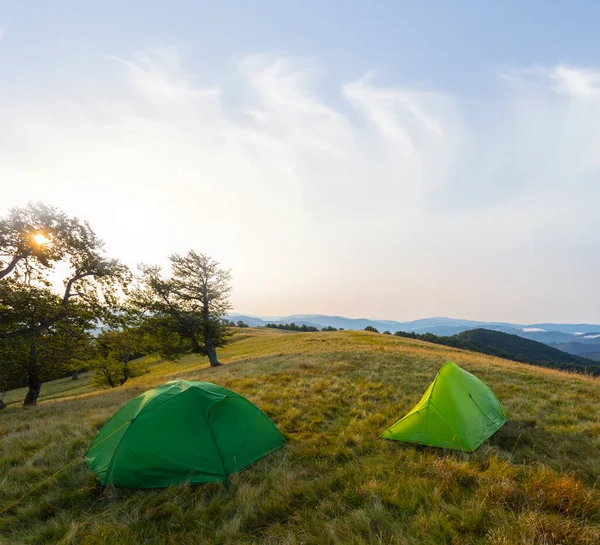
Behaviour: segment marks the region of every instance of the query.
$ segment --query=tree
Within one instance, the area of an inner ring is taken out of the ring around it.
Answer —
[[[237,325],[238,328],[248,328],[249,326],[249,325],[241,320],[238,320],[236,325]]]
[[[171,277],[164,278],[160,267],[142,265],[138,287],[132,292],[132,300],[137,308],[147,313],[148,323],[160,344],[162,356],[175,359],[186,353],[197,353],[207,356],[212,367],[220,365],[215,349],[228,343],[231,333],[223,319],[231,308],[229,297],[231,290],[231,277],[229,271],[223,270],[218,263],[205,254],[199,254],[192,250],[182,256],[175,253],[169,257],[171,265]]]
[[[379,332],[375,327],[372,326],[368,326],[364,328],[364,332],[365,331],[376,333],[380,333]]]
[[[143,327],[133,327],[129,324],[121,328],[102,331],[93,342],[92,356],[88,364],[94,375],[93,382],[99,386],[108,386],[112,388],[125,384],[130,378],[140,375],[147,371],[147,365],[138,365],[132,366],[136,359],[149,353],[153,347],[153,341]]]
[[[10,354],[11,373],[27,379],[28,391],[23,405],[36,405],[42,382],[64,371],[77,345],[89,340],[87,333],[103,318],[107,310],[119,306],[120,288],[127,284],[130,275],[128,269],[116,260],[105,257],[102,242],[87,223],[69,217],[53,208],[38,204],[20,209],[12,209],[8,216],[0,221],[0,252],[2,259],[0,277],[0,350]],[[52,289],[50,273],[55,263],[61,263],[61,270],[66,270],[63,290],[59,293]]]
[[[22,208],[12,208],[6,218],[0,218],[0,280],[12,274],[19,276],[27,275],[39,278],[46,271],[51,268],[53,264],[62,260],[70,249],[74,232],[86,228],[76,218],[70,218],[56,208],[39,203],[30,203]]]
[[[94,373],[96,383],[101,386],[107,385],[113,387],[125,384],[130,378],[145,372],[146,366],[138,366],[138,369],[132,370],[130,363],[134,359],[148,354],[155,350],[156,344],[149,332],[148,321],[143,314],[128,304],[124,304],[118,311],[107,315],[104,324],[108,327],[100,332],[92,342],[91,358],[88,363],[89,367]]]
[[[6,337],[0,340],[0,357],[3,363],[0,370],[10,387],[29,386],[29,390],[25,399],[25,404],[36,404],[40,391],[42,382],[63,376],[71,372],[70,361],[84,357],[90,340],[89,330],[94,326],[94,315],[86,306],[78,302],[71,304],[68,312],[63,308],[61,297],[46,287],[25,286],[11,280],[3,282],[0,286],[0,293],[4,304],[0,314],[0,320],[5,326],[1,332]]]
[[[314,326],[309,326],[305,324],[298,325],[293,322],[288,324],[287,323],[281,324],[269,323],[265,324],[265,328],[273,328],[278,329],[295,331],[302,332],[316,332],[320,330]]]

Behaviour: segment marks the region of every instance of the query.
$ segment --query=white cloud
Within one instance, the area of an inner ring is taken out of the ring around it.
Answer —
[[[577,98],[592,98],[597,97],[600,90],[600,70],[574,67],[563,65],[557,65],[553,67],[542,67],[510,69],[500,73],[501,76],[514,83],[540,87],[562,95],[570,95]]]
[[[88,219],[107,241],[110,250],[133,265],[142,260],[158,262],[173,250],[204,249],[234,270],[236,309],[258,315],[316,311],[406,319],[439,314],[526,322],[566,318],[558,301],[573,301],[573,320],[593,311],[585,286],[599,264],[596,247],[600,130],[600,100],[595,96],[596,77],[563,66],[543,73],[513,73],[505,94],[476,119],[467,103],[439,91],[378,84],[372,74],[349,82],[330,82],[318,61],[278,56],[250,55],[216,81],[207,81],[187,68],[176,48],[161,48],[89,66],[90,72],[65,83],[61,100],[41,90],[30,97],[4,89],[0,107],[0,180],[3,208],[41,198]],[[88,88],[84,82],[98,72],[102,74]]]
[[[522,331],[525,332],[543,332],[547,331],[545,329],[537,328],[523,328]]]
[[[550,71],[549,75],[556,83],[556,90],[559,92],[585,98],[596,98],[600,93],[600,72],[595,70],[591,70],[572,68],[565,66],[559,66]]]

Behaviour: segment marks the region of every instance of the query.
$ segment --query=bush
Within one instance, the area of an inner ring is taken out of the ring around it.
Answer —
[[[364,331],[372,332],[375,333],[379,333],[379,331],[375,328],[371,326],[366,326],[368,327],[365,327]]]
[[[114,388],[124,383],[125,379],[125,366],[123,361],[107,357],[98,357],[91,361],[90,369],[92,372],[92,377],[91,381],[94,386],[98,388]],[[127,367],[127,378],[131,378],[143,375],[149,372],[149,363],[147,358],[141,357],[130,361]]]
[[[295,331],[306,332],[316,332],[320,330],[316,327],[312,326],[307,326],[305,323],[301,326],[297,325],[294,323],[287,324],[283,324],[267,323],[264,327],[270,328],[274,328],[278,329]]]

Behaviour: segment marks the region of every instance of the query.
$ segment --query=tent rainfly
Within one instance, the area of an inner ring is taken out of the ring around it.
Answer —
[[[467,451],[474,451],[488,438],[501,428],[508,419],[500,402],[489,387],[479,379],[452,362],[447,362],[442,367],[436,377],[419,402],[408,414],[385,431],[380,437],[388,439]]]
[[[245,398],[229,390],[208,382],[193,382],[176,379],[134,398],[119,410],[104,426],[86,453],[86,462],[101,484],[133,488],[156,488],[183,483],[227,482],[229,475],[240,471],[283,445],[284,438],[269,418]]]

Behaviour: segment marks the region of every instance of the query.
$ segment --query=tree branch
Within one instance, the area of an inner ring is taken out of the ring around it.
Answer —
[[[0,271],[0,279],[5,277],[13,271],[16,266],[21,260],[25,259],[30,256],[33,252],[33,248],[29,248],[26,252],[16,255],[7,266],[6,268]]]
[[[82,294],[78,293],[72,294],[71,291],[73,286],[75,282],[85,277],[89,276],[93,276],[96,274],[92,272],[85,273],[77,273],[68,281],[66,286],[65,291],[62,302],[62,306],[66,307],[70,298]]]

